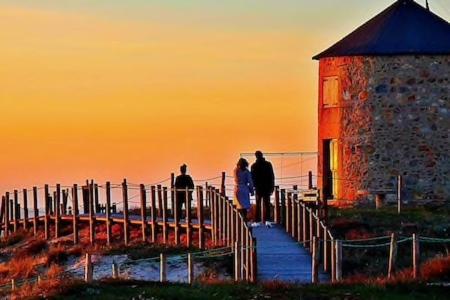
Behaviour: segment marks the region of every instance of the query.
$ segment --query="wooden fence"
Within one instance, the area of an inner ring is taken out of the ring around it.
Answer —
[[[330,272],[333,283],[340,277],[339,271],[340,269],[338,265],[340,261],[337,256],[341,255],[335,250],[338,246],[326,222],[327,214],[327,203],[319,200],[320,196],[317,191],[311,190],[304,192],[300,192],[295,185],[292,189],[288,190],[275,187],[274,198],[274,205],[273,209],[275,222],[282,225],[286,231],[294,239],[304,246],[312,254],[312,282],[315,283],[319,282],[319,266],[322,265],[324,272]]]
[[[24,188],[20,193],[17,189],[11,194],[7,191],[2,198],[0,209],[0,232],[6,237],[19,229],[32,230],[35,236],[43,229],[45,239],[51,239],[50,233],[54,231],[54,238],[60,238],[63,226],[72,228],[72,234],[74,245],[80,242],[80,229],[88,225],[89,241],[92,245],[97,242],[96,236],[102,228],[106,233],[106,244],[111,244],[114,238],[111,226],[118,223],[121,227],[120,241],[125,245],[129,245],[131,227],[140,229],[140,239],[144,241],[169,243],[169,233],[173,233],[173,243],[177,245],[181,244],[181,237],[184,233],[186,247],[196,246],[201,249],[208,247],[206,241],[209,237],[211,247],[227,246],[235,252],[235,278],[239,281],[256,281],[256,243],[248,226],[233,204],[225,195],[225,173],[222,173],[221,189],[217,189],[210,185],[198,186],[194,189],[175,189],[174,184],[174,175],[171,176],[171,186],[135,184],[129,184],[126,179],[118,185],[107,182],[104,186],[89,180],[83,185],[62,186],[58,184],[54,186],[34,187],[30,190]],[[31,193],[32,203],[31,216],[28,207],[28,195]],[[43,209],[38,206],[39,198],[44,205]],[[192,240],[196,232],[198,241]],[[129,195],[135,193],[134,197]]]
[[[256,282],[257,277],[256,248],[256,239],[253,237],[252,232],[246,221],[233,204],[232,201],[221,192],[213,187],[209,187],[207,193],[210,194],[211,205],[212,231],[212,239],[214,243],[220,242],[224,246],[232,247],[234,252],[234,268],[235,272],[234,276],[236,281]]]

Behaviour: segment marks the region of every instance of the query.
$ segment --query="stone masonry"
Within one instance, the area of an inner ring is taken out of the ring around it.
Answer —
[[[332,108],[323,108],[319,105],[319,138],[337,138],[339,145],[339,192],[338,199],[353,200],[370,197],[379,192],[395,193],[397,176],[402,175],[404,179],[404,197],[408,200],[450,200],[450,56],[387,56],[367,57],[358,56],[354,57],[325,58],[320,60],[321,77],[330,75],[339,76],[339,106]],[[339,128],[330,137],[324,134],[329,126]],[[337,118],[339,124],[328,124],[327,119],[332,120]]]

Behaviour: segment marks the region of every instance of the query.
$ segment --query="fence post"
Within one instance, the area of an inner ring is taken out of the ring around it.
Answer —
[[[231,240],[231,228],[230,205],[230,199],[229,201],[228,197],[225,197],[224,205],[225,213],[224,211],[225,219],[225,232],[226,230],[225,239],[225,245],[227,246],[231,246],[230,242]]]
[[[302,216],[302,202],[299,201],[297,207],[297,219],[298,217],[297,226],[297,241],[299,242],[303,242],[303,224],[304,222]]]
[[[309,171],[308,174],[308,188],[310,191],[313,187],[312,180],[312,171]]]
[[[44,189],[44,204],[45,208],[44,225],[44,235],[46,240],[50,239],[49,238],[49,203],[48,199],[49,195],[49,188],[48,184],[45,184]]]
[[[413,265],[413,278],[415,279],[419,278],[420,254],[420,248],[419,239],[417,234],[413,234],[412,237],[412,241]]]
[[[319,241],[317,237],[313,237],[312,257],[312,283],[315,284],[319,282],[319,278],[318,274],[319,268]]]
[[[106,182],[106,205],[105,209],[106,221],[107,241],[107,245],[110,245],[111,243],[112,228],[111,227],[111,186],[110,182]]]
[[[168,206],[168,201],[167,197],[168,197],[167,187],[163,187],[163,191],[162,214],[162,229],[163,243],[166,244],[168,243],[168,211],[167,204]]]
[[[1,204],[0,221],[0,234],[3,229],[3,223],[5,219],[6,221],[5,215],[5,209],[6,211],[5,203],[6,201],[5,196],[2,196],[1,200]],[[5,225],[5,230],[6,228],[6,223],[5,221],[4,227]]]
[[[222,196],[221,203],[221,216],[222,240],[222,245],[226,246],[227,244],[227,226],[226,221],[227,223],[226,216],[226,210],[227,200],[226,196]]]
[[[188,284],[193,284],[194,282],[194,266],[193,257],[192,253],[188,253],[187,261],[188,269]]]
[[[68,213],[68,209],[67,209],[69,194],[69,189],[65,189],[67,190],[63,190],[63,205],[64,215],[67,215]],[[98,185],[97,187],[97,193],[98,191]]]
[[[401,214],[402,204],[403,199],[402,198],[402,188],[403,182],[402,177],[400,174],[397,178],[397,202],[398,214]]]
[[[93,269],[91,257],[91,254],[87,253],[86,252],[85,259],[85,282],[88,283],[92,282],[93,278]]]
[[[274,195],[275,199],[274,200],[274,222],[278,224],[280,224],[280,203],[279,186],[275,186]]]
[[[12,280],[11,278],[11,290],[14,291],[15,291],[17,287],[16,284],[14,277]]]
[[[181,208],[180,205],[181,205],[179,197],[180,197],[179,193],[177,189],[175,189],[175,195],[176,199],[174,205],[175,205],[174,214],[174,235],[175,243],[177,246],[180,242],[180,229],[179,225],[181,216],[180,217],[181,212]]]
[[[186,188],[185,193],[185,212],[186,232],[186,246],[189,247],[191,246],[192,234],[191,213],[191,209],[190,192],[189,188]]]
[[[146,236],[147,231],[146,208],[146,193],[145,186],[144,184],[140,184],[140,190],[141,218],[141,226],[142,240],[144,243],[147,239],[147,234]]]
[[[331,282],[334,283],[336,282],[336,243],[334,239],[332,238],[331,237],[330,242],[331,268]]]
[[[56,202],[55,209],[55,238],[59,238],[60,236],[60,221],[61,209],[60,205],[61,201],[61,189],[60,184],[58,184],[56,185],[55,204]]]
[[[397,236],[394,232],[393,234],[392,232],[391,237],[390,245],[389,258],[388,276],[389,280],[393,276],[395,272],[395,268],[397,252]]]
[[[310,253],[312,250],[312,245],[314,234],[314,225],[313,216],[313,212],[311,208],[308,209],[309,217],[309,247]]]
[[[223,238],[223,234],[222,219],[223,218],[222,211],[222,195],[220,191],[220,196],[217,197],[217,239],[219,244],[222,245]]]
[[[175,199],[174,189],[175,187],[175,174],[173,173],[171,173],[170,185],[170,189],[171,193],[170,192],[171,206],[171,216],[174,217],[174,211],[175,203],[174,205]]]
[[[14,208],[13,213],[14,211],[13,220],[14,220],[13,225],[13,229],[15,233],[18,229],[18,220],[19,216],[18,201],[18,191],[16,190],[14,190],[14,199],[13,206]]]
[[[240,266],[241,261],[241,257],[240,259],[241,254],[239,244],[237,240],[234,245],[234,256],[235,260],[234,264],[235,278],[235,282],[236,282],[240,281],[241,265]]]
[[[210,202],[211,222],[211,236],[213,244],[213,245],[217,245],[216,228],[217,224],[216,223],[216,212],[215,208],[216,206],[215,197],[215,192],[213,188],[211,187],[209,187],[210,193]]]
[[[72,215],[73,237],[73,240],[74,244],[78,244],[79,240],[78,225],[78,211],[79,213],[78,206],[78,188],[77,184],[73,184],[72,194],[73,192],[72,199],[73,210]]]
[[[328,272],[329,270],[329,266],[328,247],[328,232],[327,228],[324,223],[323,226],[323,266],[324,272]]]
[[[155,186],[151,186],[151,218],[152,222],[151,231],[151,237],[152,243],[155,243],[157,240],[157,220],[156,201],[156,190]]]
[[[199,242],[199,248],[202,249],[205,247],[204,242],[204,223],[203,202],[203,191],[202,186],[197,186],[197,215],[199,230],[198,234]]]
[[[280,224],[284,225],[286,222],[286,193],[285,189],[281,189],[280,192]]]
[[[98,189],[98,184],[94,184],[93,189],[94,187],[94,208],[95,216],[98,213],[100,213],[99,196]]]
[[[221,177],[221,186],[220,195],[225,196],[226,196],[226,187],[225,183],[226,177],[226,173],[224,172],[222,172]]]
[[[112,277],[113,279],[117,279],[119,276],[118,266],[116,262],[113,262],[112,265]]]
[[[38,204],[38,196],[37,187],[33,187],[33,210],[34,214],[33,223],[33,233],[35,237],[37,234],[39,217]]]
[[[167,262],[166,255],[163,253],[161,253],[160,256],[160,282],[164,283],[165,282],[167,281]]]
[[[28,196],[27,189],[23,189],[23,205],[24,213],[23,226],[24,230],[27,230],[28,228],[28,198],[27,200]]]
[[[298,186],[296,185],[293,186],[292,201],[292,224],[292,228],[291,230],[292,236],[294,239],[298,239],[297,222],[298,224],[298,216],[297,212],[298,212],[297,208],[298,202],[297,203],[298,198],[297,191],[298,190]]]
[[[162,198],[162,187],[159,183],[159,185],[157,185],[158,204],[158,217],[161,218],[162,218],[163,199]]]
[[[5,227],[4,236],[7,237],[9,236],[10,220],[10,209],[11,209],[10,205],[9,196],[9,192],[6,192],[4,199],[5,199]]]
[[[123,204],[123,208],[124,228],[124,242],[125,246],[127,246],[129,242],[129,224],[128,205],[128,192],[127,183],[126,179],[124,179],[122,184]]]
[[[292,199],[292,195],[291,192],[287,192],[287,199],[285,208],[285,212],[286,216],[285,219],[286,223],[285,224],[286,232],[289,234],[291,234],[291,216],[292,218],[291,211],[292,204],[291,203]]]
[[[336,272],[335,276],[335,280],[338,281],[342,280],[342,241],[338,240],[336,242],[336,263],[335,272]]]
[[[238,214],[236,205],[233,205],[232,210],[232,214],[233,232],[234,242],[238,242],[239,240],[239,235],[238,220],[237,216]],[[234,247],[233,248],[234,250]]]
[[[307,248],[309,236],[308,231],[308,227],[309,219],[307,213],[308,212],[307,209],[306,205],[303,205],[302,210],[302,217],[303,223],[302,221],[303,233],[303,245],[306,249]]]
[[[89,193],[88,201],[89,215],[89,238],[91,245],[94,243],[95,235],[95,223],[94,218],[95,220],[94,199],[94,184],[92,180],[91,180],[90,184],[87,180],[87,184]]]

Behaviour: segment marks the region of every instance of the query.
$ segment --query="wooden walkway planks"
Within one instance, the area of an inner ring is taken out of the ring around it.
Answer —
[[[269,281],[273,280],[277,281],[303,283],[311,283],[312,277],[312,260],[310,254],[303,247],[288,235],[280,225],[274,225],[271,229],[265,226],[253,227],[253,234],[256,239],[257,243],[258,280],[263,281]],[[322,273],[319,276],[320,282],[326,282],[330,280],[326,274]]]

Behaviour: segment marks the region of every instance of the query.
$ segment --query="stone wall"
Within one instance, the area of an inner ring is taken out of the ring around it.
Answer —
[[[450,81],[450,56],[396,56],[394,57],[356,57],[330,58],[321,60],[321,76],[328,73],[323,67],[339,72],[341,100],[337,110],[341,121],[339,135],[341,160],[340,179],[340,193],[339,198],[353,200],[366,197],[379,191],[395,191],[397,174],[405,177],[405,198],[412,200],[432,199],[437,200],[450,200]],[[326,120],[321,120],[319,127],[319,135],[327,127]],[[319,108],[319,116],[323,109]]]

